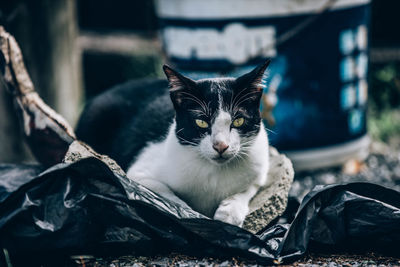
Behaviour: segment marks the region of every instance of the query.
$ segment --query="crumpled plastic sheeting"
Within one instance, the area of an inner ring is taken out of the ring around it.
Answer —
[[[333,252],[338,251],[358,252],[367,251],[378,251],[385,254],[400,256],[398,245],[400,240],[400,192],[395,191],[372,183],[351,183],[340,185],[316,186],[303,200],[295,217],[278,249],[278,256],[285,262],[299,258],[311,246],[313,251]],[[269,237],[261,238],[267,241]]]
[[[8,196],[10,194],[18,189],[22,185],[28,182],[36,177],[44,168],[39,165],[32,165],[24,164],[26,165],[18,164],[0,164],[0,203],[2,203]]]
[[[255,235],[235,226],[209,219],[186,207],[181,207],[122,177],[117,176],[102,162],[94,158],[89,158],[70,164],[59,164],[38,175],[40,168],[33,166],[0,165],[0,247],[6,249],[13,261],[30,261],[35,258],[41,260],[75,254],[114,255],[150,255],[173,252],[197,256],[226,257],[238,256],[246,259],[257,260],[259,264],[288,263],[302,256],[309,246],[314,250],[377,250],[393,254],[399,253],[397,249],[400,239],[400,193],[374,184],[358,183],[320,187],[316,188],[305,197],[291,225],[275,225]]]

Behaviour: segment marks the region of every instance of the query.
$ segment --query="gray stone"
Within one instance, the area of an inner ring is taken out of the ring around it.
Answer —
[[[64,158],[63,162],[68,163],[76,162],[77,161],[81,159],[90,157],[94,157],[101,160],[102,161],[107,164],[108,167],[115,173],[121,176],[126,176],[125,172],[122,169],[114,160],[109,157],[105,155],[100,154],[96,152],[88,145],[80,141],[74,141],[69,147],[69,148]]]
[[[260,189],[254,198],[250,201],[250,210],[243,224],[243,228],[253,233],[257,232],[270,223],[274,219],[282,214],[286,207],[288,199],[288,194],[293,181],[294,173],[293,167],[291,162],[284,154],[279,154],[275,148],[270,148],[270,169],[268,174],[269,178],[269,184]]]

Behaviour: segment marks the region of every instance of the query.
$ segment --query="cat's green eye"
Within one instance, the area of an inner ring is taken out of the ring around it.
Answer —
[[[201,128],[208,128],[208,123],[206,121],[198,119],[195,120],[197,126]]]
[[[232,124],[233,124],[234,127],[240,127],[242,126],[244,122],[244,118],[238,118],[234,120]]]

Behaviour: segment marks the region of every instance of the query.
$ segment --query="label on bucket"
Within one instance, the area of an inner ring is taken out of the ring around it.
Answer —
[[[310,0],[298,1],[268,0],[232,1],[230,6],[236,6],[234,11],[227,7],[227,1],[202,1],[196,4],[191,1],[158,1],[158,11],[162,28],[162,36],[165,50],[170,61],[183,72],[194,78],[201,78],[220,75],[237,76],[249,71],[266,58],[272,58],[267,79],[267,87],[262,100],[262,114],[267,126],[272,132],[269,133],[271,144],[282,150],[301,150],[335,145],[357,139],[366,134],[366,116],[367,92],[369,1],[363,0],[337,0],[330,11],[324,12],[296,33],[296,26],[303,24],[318,12],[327,1]],[[279,43],[280,38],[287,33],[291,38]],[[189,7],[191,2],[195,5],[193,10]],[[221,6],[225,2],[225,12]]]
[[[226,60],[235,64],[242,64],[247,62],[249,58],[262,55],[264,57],[272,57],[276,56],[275,39],[275,28],[271,26],[265,26],[246,28],[242,23],[230,23],[221,30],[213,29],[191,29],[175,27],[167,27],[163,32],[164,43],[169,44],[165,47],[166,53],[177,60],[196,58],[197,60],[204,61]]]

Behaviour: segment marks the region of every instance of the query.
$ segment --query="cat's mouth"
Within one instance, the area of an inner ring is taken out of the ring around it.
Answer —
[[[231,158],[226,158],[221,156],[217,156],[217,157],[212,158],[213,161],[219,164],[222,164],[227,162],[230,161]]]

